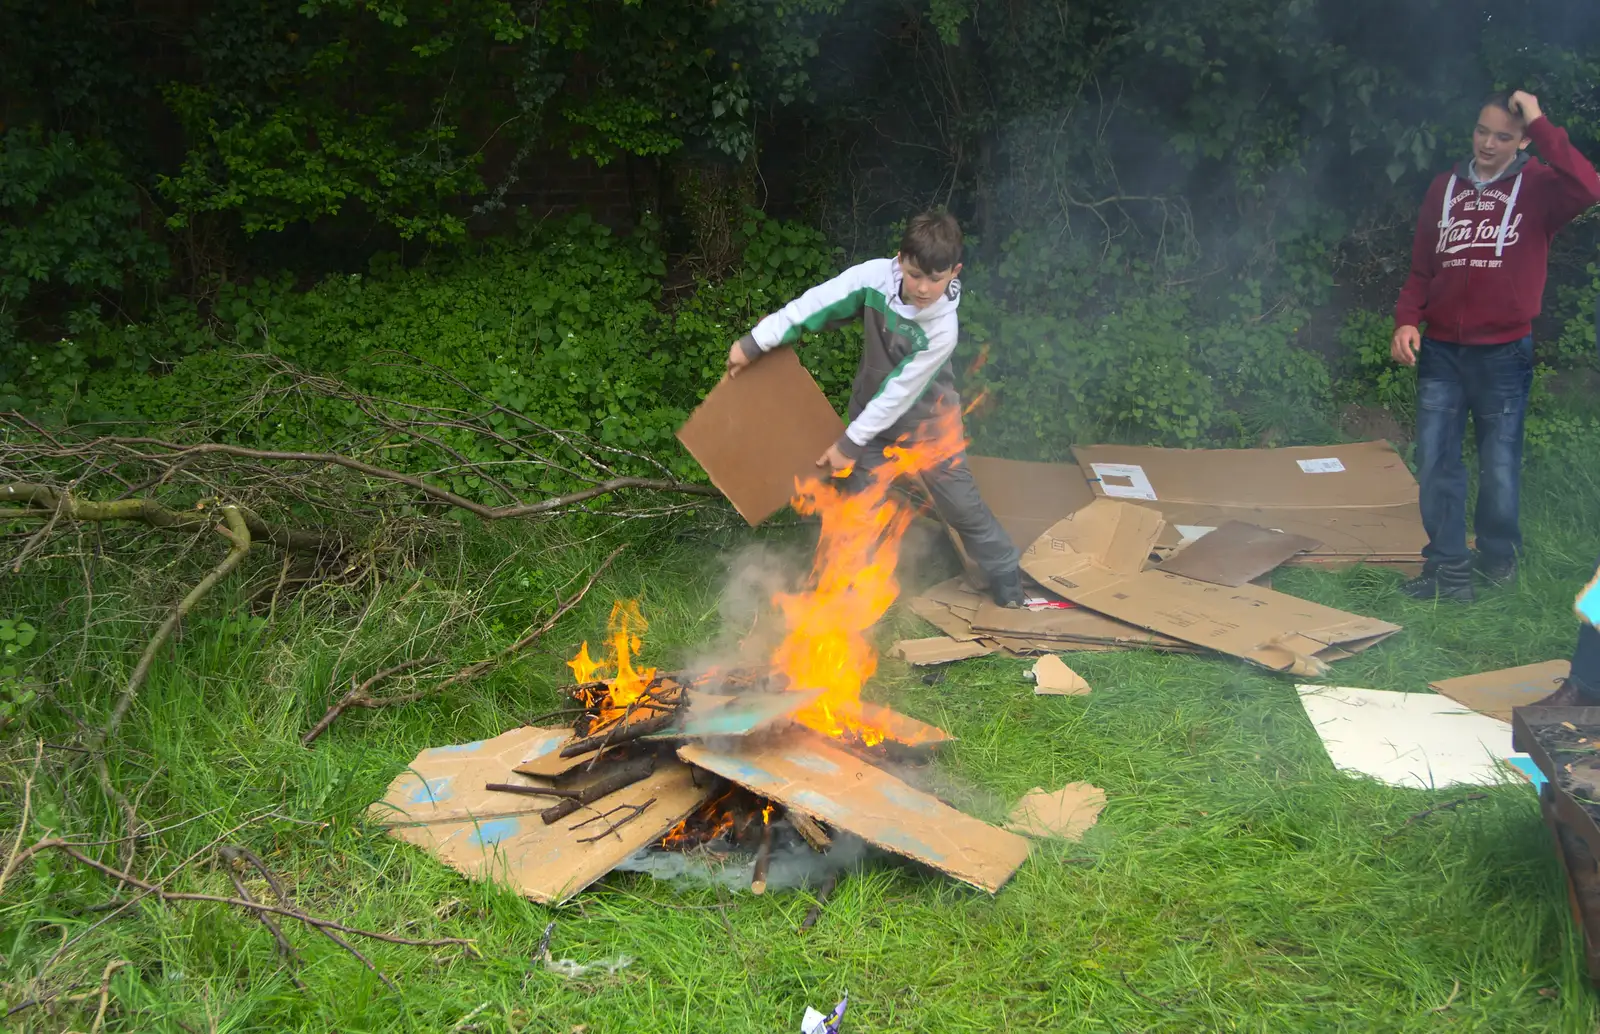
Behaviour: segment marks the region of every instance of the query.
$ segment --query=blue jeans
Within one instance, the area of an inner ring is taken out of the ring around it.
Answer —
[[[1474,520],[1478,550],[1489,558],[1511,558],[1522,551],[1519,522],[1519,501],[1526,409],[1533,376],[1533,343],[1530,337],[1506,345],[1465,346],[1424,338],[1418,361],[1418,406],[1416,456],[1419,473],[1421,516],[1429,541],[1422,554],[1430,562],[1453,565],[1467,562],[1466,511],[1468,472],[1462,457],[1468,413],[1473,419],[1479,466],[1479,488]]]

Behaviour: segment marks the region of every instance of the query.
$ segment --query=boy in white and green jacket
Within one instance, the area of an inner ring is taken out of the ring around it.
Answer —
[[[957,343],[962,239],[959,223],[949,214],[922,214],[910,220],[897,257],[867,261],[814,288],[767,317],[731,347],[726,364],[730,377],[768,350],[797,342],[804,332],[823,330],[862,317],[865,331],[865,350],[852,387],[846,431],[817,462],[836,472],[853,467],[852,478],[861,477],[884,460],[883,449],[905,436],[915,440],[924,423],[944,404],[961,410],[950,361]],[[968,555],[988,576],[992,597],[1002,606],[1019,607],[1024,603],[1019,568],[1020,553],[984,503],[962,453],[923,475],[941,517],[957,532]]]

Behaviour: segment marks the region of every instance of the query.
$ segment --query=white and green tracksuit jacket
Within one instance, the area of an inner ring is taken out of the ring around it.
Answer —
[[[950,359],[957,343],[960,282],[953,279],[943,298],[920,312],[901,300],[902,276],[898,258],[869,260],[816,287],[763,319],[740,343],[749,359],[784,344],[794,344],[804,332],[829,329],[862,315],[865,329],[865,349],[854,382],[848,410],[850,421],[837,446],[851,460],[858,459],[875,439],[914,432],[941,400],[959,406]]]

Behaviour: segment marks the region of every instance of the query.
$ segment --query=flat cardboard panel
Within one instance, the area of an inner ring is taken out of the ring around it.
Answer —
[[[1165,649],[1190,650],[1192,645],[1081,607],[1068,610],[1047,609],[1037,611],[1005,608],[986,602],[980,605],[971,623],[974,632],[979,634],[992,633],[1016,638],[1050,640],[1072,643],[1104,643]]]
[[[948,636],[937,636],[922,639],[902,640],[896,643],[892,649],[893,654],[916,666],[937,665],[986,655],[994,651],[994,647],[976,640],[960,641]]]
[[[500,880],[540,902],[557,903],[581,891],[627,857],[658,838],[702,803],[711,786],[695,787],[691,769],[669,758],[659,761],[652,775],[555,824],[546,825],[538,813],[558,802],[551,799],[484,790],[486,782],[550,786],[549,780],[512,775],[512,766],[569,730],[527,727],[512,730],[490,739],[426,749],[391,783],[384,797],[368,808],[368,819],[388,827],[391,835],[424,848],[447,865],[471,878]],[[604,830],[606,821],[579,826],[586,818],[619,806],[641,804],[654,798],[651,806],[615,834],[586,845],[577,841]]]
[[[1532,705],[1554,693],[1570,673],[1570,661],[1562,659],[1431,682],[1431,689],[1473,710],[1510,723],[1512,708]]]
[[[390,835],[422,847],[445,864],[471,878],[498,881],[541,903],[558,904],[571,898],[639,850],[657,840],[706,801],[713,781],[703,778],[697,787],[692,768],[668,758],[660,761],[652,775],[548,826],[535,811],[503,817],[431,822],[391,827]],[[599,820],[595,816],[650,803],[640,815],[610,834],[585,844],[579,841],[604,833],[612,821],[627,814],[626,809]],[[556,802],[527,797],[541,810]]]
[[[1390,785],[1430,789],[1462,784],[1478,785],[1502,782],[1507,771],[1501,764],[1514,754],[1510,724],[1464,709],[1453,701],[1434,694],[1389,692],[1347,687],[1301,685],[1296,687],[1306,712],[1335,766],[1341,770],[1369,776]]]
[[[1342,445],[1243,450],[1189,450],[1100,445],[1074,447],[1074,453],[1087,477],[1094,463],[1117,463],[1138,466],[1147,477],[1157,500],[1138,504],[1158,510],[1172,525],[1217,527],[1232,519],[1318,540],[1320,547],[1294,558],[1293,563],[1339,562],[1416,563],[1427,540],[1421,525],[1417,483],[1400,457],[1386,441]],[[1158,543],[1165,548],[1177,547],[1182,538],[1176,527],[1169,527]],[[1097,498],[1107,495],[1100,484],[1090,484]]]
[[[1321,544],[1313,539],[1272,530],[1238,521],[1229,521],[1195,541],[1162,563],[1159,570],[1193,579],[1228,586],[1238,586],[1254,580],[1269,572],[1297,554],[1315,549]]]
[[[711,391],[676,435],[747,522],[754,527],[790,502],[798,481],[819,476],[815,461],[841,436],[845,426],[823,393],[791,348],[780,347],[754,361],[735,377],[725,379]]]
[[[1054,654],[1046,654],[1037,661],[1031,670],[1035,681],[1035,695],[1086,695],[1092,690],[1085,679]]]
[[[969,455],[967,462],[984,500],[1019,550],[1024,549],[1059,519],[1086,505],[1094,496],[1080,469],[1074,464],[1030,462]]]
[[[1135,465],[1145,472],[1158,502],[1254,507],[1269,509],[1364,509],[1406,505],[1418,500],[1418,484],[1400,456],[1388,442],[1373,441],[1355,444],[1258,449],[1179,449],[1105,445],[1075,446],[1072,452],[1086,472],[1093,463]],[[1337,472],[1307,472],[1299,461],[1336,458],[1344,468]],[[1096,496],[1105,494],[1097,484],[1089,486]]]
[[[927,864],[969,884],[995,894],[1028,856],[1028,841],[954,809],[809,732],[764,744],[747,744],[725,751],[688,743],[678,751],[681,758],[826,823],[852,833],[881,848]]]
[[[697,737],[742,736],[781,722],[822,696],[822,690],[747,693],[728,700],[712,708],[691,708],[678,729],[666,734],[672,737]]]
[[[1346,657],[1398,631],[1400,626],[1348,613],[1252,585],[1221,587],[1154,570],[1142,570],[1143,558],[1164,524],[1158,513],[1140,505],[1108,499],[1099,499],[1059,523],[1026,550],[1021,565],[1031,576],[1065,598],[1118,619],[1278,670],[1304,675],[1325,674],[1329,662]]]

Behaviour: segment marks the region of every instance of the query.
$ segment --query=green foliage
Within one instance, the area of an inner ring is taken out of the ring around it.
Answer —
[[[0,619],[0,729],[4,729],[23,714],[36,697],[36,691],[21,681],[21,660],[37,637],[37,630],[29,621],[14,618]]]
[[[135,188],[128,182],[120,157],[105,142],[79,139],[66,132],[45,133],[37,127],[8,129],[0,140],[0,386],[16,375],[18,323],[32,319],[58,331],[73,310],[99,311],[99,298],[133,284],[148,284],[166,275],[166,253],[139,225],[141,208]]]
[[[1325,417],[1330,403],[1330,375],[1318,357],[1295,347],[1292,340],[1304,314],[1291,309],[1265,312],[1258,284],[1246,282],[1221,303],[1210,303],[1184,286],[1165,286],[1149,268],[1114,277],[1085,263],[1077,269],[1053,261],[1034,239],[1019,235],[1010,242],[994,276],[971,275],[963,301],[964,355],[988,345],[990,361],[968,379],[968,395],[988,390],[996,399],[972,425],[980,443],[1003,454],[1057,456],[1073,443],[1106,438],[1176,445],[1251,444],[1263,429],[1290,434],[1289,426],[1257,427],[1247,414],[1266,413],[1285,426]],[[1015,301],[1008,307],[995,302],[997,295]]]
[[[1347,357],[1347,367],[1339,392],[1348,401],[1377,406],[1389,412],[1404,426],[1412,426],[1415,422],[1417,390],[1415,368],[1399,366],[1390,355],[1394,328],[1392,319],[1388,314],[1356,308],[1347,314],[1338,336],[1342,354]]]

